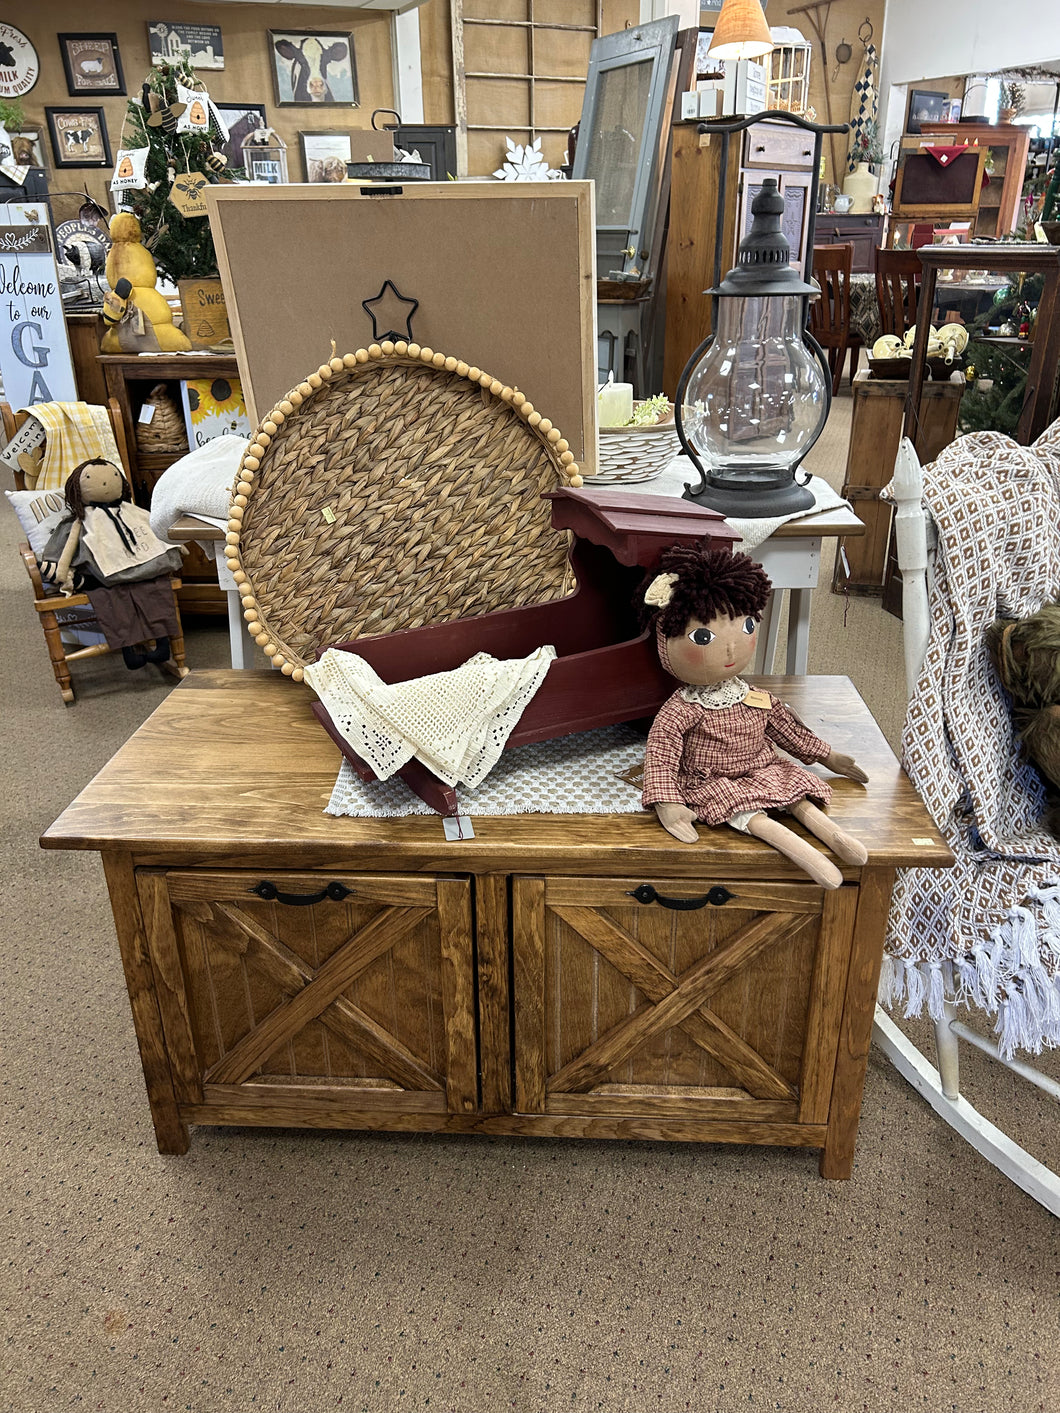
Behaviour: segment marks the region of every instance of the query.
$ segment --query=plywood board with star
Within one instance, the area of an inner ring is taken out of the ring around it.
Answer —
[[[422,183],[396,188],[361,186],[261,188],[217,185],[208,190],[210,219],[248,411],[255,423],[284,393],[331,356],[332,339],[340,355],[365,348],[391,334],[463,360],[524,393],[565,436],[585,472],[595,470],[594,215],[591,182],[519,184]]]

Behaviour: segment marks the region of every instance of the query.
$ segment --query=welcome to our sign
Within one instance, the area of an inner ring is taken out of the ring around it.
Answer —
[[[77,401],[77,392],[49,228],[43,224],[27,223],[36,212],[17,204],[0,205],[0,373],[3,379],[5,400],[15,409],[49,401]]]

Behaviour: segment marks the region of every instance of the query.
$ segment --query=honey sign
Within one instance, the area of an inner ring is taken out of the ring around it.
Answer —
[[[223,287],[219,278],[206,279],[187,279],[179,281],[178,286],[183,314],[182,328],[195,348],[209,348],[230,341],[231,336],[227,315]]]
[[[206,129],[208,125],[208,118],[206,109],[202,101],[196,97],[189,106],[186,118],[186,122],[189,127],[196,129]]]

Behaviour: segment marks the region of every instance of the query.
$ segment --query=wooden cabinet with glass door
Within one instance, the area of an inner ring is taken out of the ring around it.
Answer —
[[[1003,239],[1016,230],[1019,200],[1022,190],[1030,139],[1030,128],[1012,124],[941,124],[922,122],[921,138],[933,145],[971,144],[989,148],[986,172],[989,181],[982,187],[973,235]]]

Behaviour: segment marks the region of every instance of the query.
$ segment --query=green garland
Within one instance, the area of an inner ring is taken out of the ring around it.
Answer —
[[[145,246],[151,251],[160,274],[174,283],[183,278],[198,278],[217,274],[217,258],[207,217],[184,217],[169,200],[173,175],[189,171],[204,174],[212,182],[233,176],[227,165],[217,173],[206,164],[212,153],[223,152],[221,132],[211,111],[208,132],[169,132],[146,121],[150,113],[150,94],[156,95],[163,109],[176,101],[176,82],[203,93],[202,86],[191,67],[187,51],[177,61],[160,63],[150,70],[141,89],[141,99],[129,99],[121,146],[128,148],[149,147],[145,168],[146,188],[132,193],[131,209],[140,221]]]

